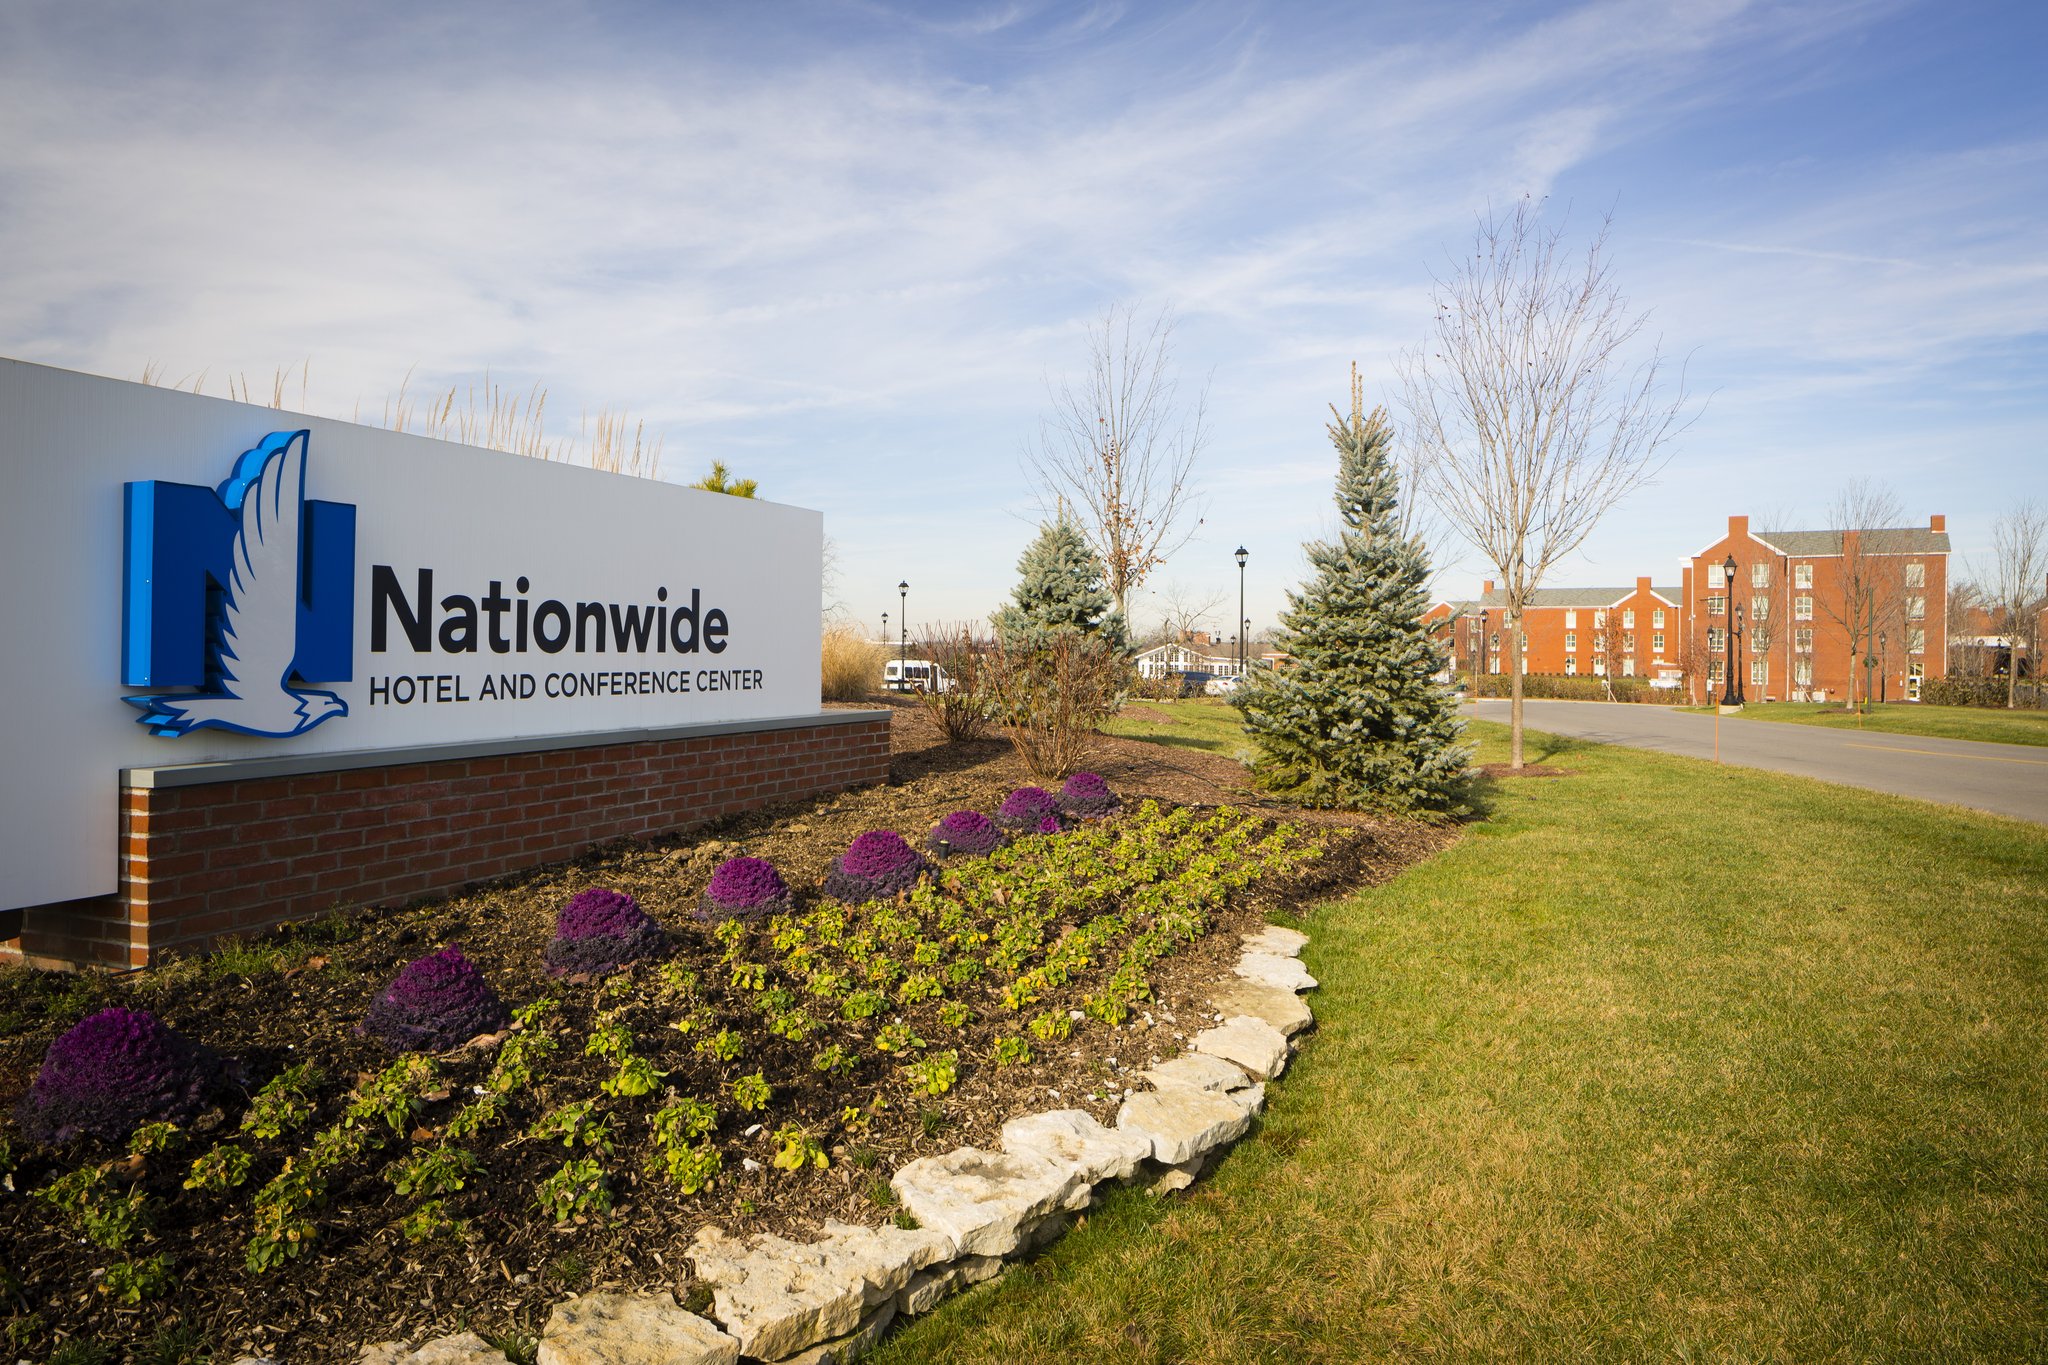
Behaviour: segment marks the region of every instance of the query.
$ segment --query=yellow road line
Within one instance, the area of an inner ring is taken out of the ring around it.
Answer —
[[[1932,751],[1849,741],[1847,747],[1870,749],[1885,752],[1904,753],[1951,758],[1961,758],[1983,761],[2003,762],[2034,766],[2048,766],[2048,760],[2036,760],[1944,751]]]

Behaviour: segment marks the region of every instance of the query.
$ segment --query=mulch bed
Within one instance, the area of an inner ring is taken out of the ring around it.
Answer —
[[[780,1087],[763,1131],[749,1139],[762,1169],[746,1170],[733,1150],[716,1188],[686,1199],[663,1181],[629,1172],[616,1213],[555,1227],[531,1207],[534,1184],[565,1158],[558,1144],[495,1135],[488,1182],[449,1199],[471,1230],[467,1238],[408,1243],[395,1228],[403,1208],[381,1174],[390,1154],[364,1161],[333,1194],[315,1250],[260,1278],[242,1269],[253,1184],[231,1196],[179,1195],[177,1158],[150,1180],[164,1206],[156,1237],[141,1251],[172,1250],[181,1282],[167,1300],[125,1310],[94,1290],[93,1269],[117,1257],[79,1243],[48,1210],[23,1195],[78,1163],[27,1150],[9,1124],[20,1166],[0,1200],[0,1348],[7,1356],[42,1353],[74,1334],[137,1349],[170,1324],[192,1330],[223,1359],[245,1352],[303,1362],[352,1361],[361,1344],[461,1330],[536,1333],[561,1297],[605,1285],[687,1289],[686,1246],[701,1224],[793,1234],[825,1218],[875,1222],[890,1216],[876,1188],[898,1164],[966,1144],[991,1145],[1004,1119],[1036,1108],[1077,1107],[1111,1119],[1118,1077],[1171,1053],[1199,1027],[1205,988],[1230,970],[1238,931],[1352,887],[1382,882],[1456,837],[1442,828],[1276,806],[1249,789],[1239,763],[1197,751],[1105,737],[1090,763],[1130,805],[1147,796],[1182,805],[1231,805],[1272,818],[1327,826],[1328,853],[1303,875],[1266,878],[1213,917],[1211,933],[1155,965],[1147,1010],[1118,1029],[1089,1022],[1021,1068],[963,1067],[960,1083],[940,1100],[886,1109],[863,1135],[834,1135],[830,1168],[794,1176],[768,1167],[773,1126],[788,1108],[815,1117],[873,1093],[861,1080]],[[893,765],[888,785],[756,812],[681,837],[622,846],[402,910],[370,910],[275,935],[300,968],[235,975],[193,961],[122,978],[0,975],[0,1114],[12,1110],[53,1037],[85,1014],[111,1003],[136,1003],[266,1079],[295,1060],[317,1059],[331,1078],[321,1122],[329,1121],[351,1077],[386,1066],[390,1054],[354,1031],[372,997],[404,962],[456,942],[512,1004],[560,990],[571,1039],[589,1029],[595,989],[562,991],[540,965],[557,907],[582,888],[605,885],[631,894],[675,936],[678,956],[716,984],[720,948],[691,912],[716,864],[741,852],[770,859],[798,889],[813,887],[860,832],[891,827],[913,839],[953,809],[991,810],[1028,776],[1005,742],[947,743],[913,702],[892,698]],[[747,1061],[800,1077],[816,1042],[798,1046],[753,1024]],[[578,1057],[557,1094],[533,1094],[528,1109],[594,1094],[606,1064]],[[995,1005],[968,1032],[976,1046],[1019,1022]],[[488,1056],[444,1064],[458,1095],[483,1076]],[[197,1124],[233,1127],[243,1103],[238,1098]]]

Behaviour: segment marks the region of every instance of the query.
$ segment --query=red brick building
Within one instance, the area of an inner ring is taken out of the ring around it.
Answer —
[[[1633,587],[1539,588],[1525,614],[1524,673],[1678,679],[1680,646],[1683,636],[1680,588],[1654,587],[1648,577],[1639,577]],[[1476,601],[1437,604],[1431,611],[1447,622],[1457,669],[1506,674],[1505,595],[1488,579]]]
[[[1687,684],[1696,701],[1724,689],[1730,627],[1740,625],[1739,664],[1747,700],[1845,700],[1869,690],[1882,700],[1917,700],[1924,680],[1947,675],[1946,612],[1949,542],[1943,515],[1936,514],[1925,527],[1866,530],[1752,531],[1746,516],[1730,516],[1726,533],[1691,556],[1682,572],[1688,647],[1707,666],[1688,671]],[[1724,580],[1729,558],[1737,564],[1732,585]]]
[[[1746,700],[1841,700],[1870,690],[1881,700],[1918,700],[1922,682],[1947,675],[1948,534],[1939,513],[1924,527],[1850,531],[1751,531],[1747,516],[1730,516],[1726,533],[1684,560],[1678,586],[1658,587],[1640,576],[1633,587],[1539,588],[1525,618],[1524,673],[1629,677],[1681,685],[1696,703],[1725,691],[1730,627],[1739,626],[1738,657]],[[1505,597],[1489,579],[1477,600],[1438,602],[1422,618],[1450,645],[1459,672],[1506,673]],[[1729,558],[1736,564],[1732,587],[1725,579]]]

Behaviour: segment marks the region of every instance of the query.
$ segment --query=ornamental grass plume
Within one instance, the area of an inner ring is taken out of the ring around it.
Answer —
[[[718,866],[699,902],[700,918],[717,921],[735,918],[759,918],[788,911],[792,905],[792,891],[770,861],[755,857],[743,856],[726,860]]]
[[[454,945],[406,965],[372,1003],[361,1025],[362,1030],[381,1039],[395,1051],[444,1051],[480,1035],[496,1032],[511,1022],[507,1007],[474,965]]]
[[[823,887],[827,895],[849,903],[891,898],[912,888],[931,865],[895,831],[876,830],[859,835],[836,861]]]
[[[1119,800],[1099,774],[1084,771],[1074,773],[1067,778],[1058,799],[1058,808],[1063,815],[1081,818],[1097,818],[1108,815],[1119,807]]]
[[[567,900],[558,913],[555,934],[544,953],[548,972],[557,976],[577,974],[606,975],[632,962],[663,955],[669,943],[659,924],[650,917],[632,896],[612,889],[592,887]]]
[[[1002,831],[989,817],[975,810],[960,810],[947,815],[934,826],[927,839],[927,847],[941,856],[986,854],[998,846],[1002,839]]]
[[[15,1113],[23,1132],[34,1141],[55,1145],[83,1136],[119,1141],[145,1122],[190,1122],[223,1069],[219,1056],[170,1029],[149,1012],[113,1006],[85,1018],[52,1042],[36,1077]]]
[[[1014,790],[1002,803],[995,816],[996,823],[1007,829],[1018,832],[1037,831],[1047,817],[1057,815],[1058,803],[1052,794],[1037,786],[1027,786]]]

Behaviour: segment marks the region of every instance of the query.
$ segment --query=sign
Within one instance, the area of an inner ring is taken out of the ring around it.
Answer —
[[[271,757],[308,757],[817,714],[822,518],[815,512],[0,359],[0,559],[16,589],[0,598],[0,690],[11,712],[0,746],[0,909],[114,893],[118,883],[118,788],[121,769]]]

